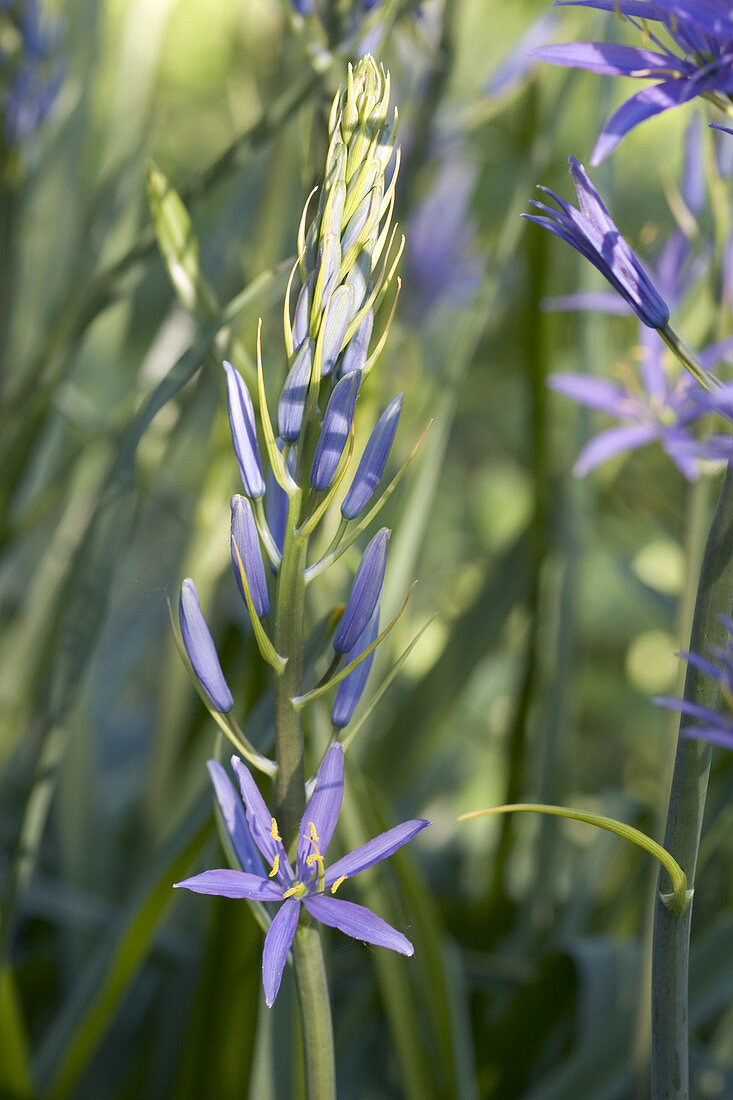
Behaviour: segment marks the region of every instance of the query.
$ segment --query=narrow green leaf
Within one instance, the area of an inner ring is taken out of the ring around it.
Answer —
[[[470,812],[459,816],[458,820],[462,821],[481,816],[518,812],[534,812],[581,821],[613,833],[635,844],[655,857],[668,872],[673,888],[673,894],[663,896],[669,909],[677,914],[683,913],[691,901],[692,892],[687,890],[687,877],[677,862],[665,848],[641,831],[625,823],[601,814],[560,806],[537,804],[510,804]]]
[[[198,240],[188,212],[181,198],[160,170],[150,161],[147,168],[147,185],[151,215],[159,248],[163,257],[169,276],[182,306],[204,323],[210,322],[217,313],[218,305],[215,292],[201,271]]]
[[[149,952],[154,938],[168,909],[177,898],[171,884],[184,876],[213,830],[213,817],[208,790],[157,857],[152,860],[149,870],[133,899],[125,906],[84,970],[42,1044],[36,1062],[36,1077],[44,1094],[55,1100],[64,1100],[73,1093],[78,1081],[102,1040],[122,999]]]
[[[26,1031],[16,993],[14,975],[9,967],[5,966],[0,971],[0,1094],[19,1098],[32,1097],[34,1091],[32,1086],[29,1053]]]

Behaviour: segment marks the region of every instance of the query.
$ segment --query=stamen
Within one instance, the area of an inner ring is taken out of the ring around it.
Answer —
[[[300,885],[296,883],[282,895],[282,900],[285,900],[295,895]]]
[[[275,853],[275,855],[272,869],[268,876],[269,877],[274,877],[278,874],[279,868],[279,863],[280,857],[279,853]]]
[[[320,843],[320,839],[317,834],[314,823],[311,821],[309,824],[309,829],[310,835],[309,839],[313,842]]]
[[[271,819],[271,835],[274,840],[279,842],[283,841],[279,833],[278,826],[275,818],[273,816]]]
[[[335,894],[337,890],[340,886],[349,876],[345,874],[339,877],[331,886],[331,893]]]

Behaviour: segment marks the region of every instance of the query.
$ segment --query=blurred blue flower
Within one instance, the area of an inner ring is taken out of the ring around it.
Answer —
[[[0,32],[4,27],[8,29],[0,38],[0,86],[2,90],[2,113],[4,117],[4,141],[8,147],[17,146],[30,139],[51,110],[57,98],[63,80],[64,70],[57,57],[58,34],[55,28],[50,29],[42,24],[39,5],[33,0],[3,0],[0,4]]]
[[[669,310],[638,259],[620,234],[599,194],[593,186],[583,167],[574,158],[569,157],[570,170],[575,186],[580,208],[574,207],[548,188],[540,186],[540,190],[551,197],[560,209],[555,210],[540,201],[531,200],[532,205],[544,213],[540,215],[526,214],[522,216],[554,233],[578,251],[596,267],[626,301],[645,325],[657,329],[665,328],[669,319]]]
[[[726,712],[722,713],[687,700],[666,696],[654,697],[657,704],[679,711],[692,721],[681,723],[680,734],[688,738],[701,739],[728,748],[733,748],[733,620],[721,614],[719,620],[729,636],[724,647],[710,646],[709,652],[717,664],[697,654],[685,651],[681,654],[691,666],[719,683],[721,694],[727,706]]]
[[[483,262],[472,250],[474,227],[470,218],[470,205],[475,183],[475,170],[456,155],[446,155],[429,192],[408,220],[406,261],[407,269],[408,302],[419,315],[428,314],[441,299],[460,305],[470,299],[478,288],[483,274]]]
[[[637,28],[656,49],[651,49],[601,42],[576,42],[542,47],[531,52],[531,57],[562,66],[581,68],[598,73],[659,80],[630,98],[616,111],[602,129],[590,161],[596,166],[609,154],[629,131],[644,120],[699,96],[710,97],[733,94],[733,12],[729,4],[720,0],[571,0],[556,0],[556,6],[583,6],[616,13]],[[682,56],[668,48],[649,28],[648,21],[661,24]]]
[[[325,869],[324,858],[336,826],[343,796],[344,761],[342,745],[336,743],[327,752],[317,774],[316,784],[300,823],[295,870],[291,866],[274,818],[270,813],[247,767],[235,756],[231,762],[239,780],[249,832],[271,872],[267,873],[261,863],[253,868],[251,852],[242,835],[243,823],[224,788],[226,825],[233,825],[232,843],[240,859],[245,858],[247,870],[209,870],[174,885],[199,893],[281,904],[265,937],[262,968],[266,1005],[274,1004],[303,906],[313,918],[352,937],[411,957],[415,949],[406,937],[366,907],[333,896],[342,882],[393,854],[431,822],[417,818],[387,830]]]

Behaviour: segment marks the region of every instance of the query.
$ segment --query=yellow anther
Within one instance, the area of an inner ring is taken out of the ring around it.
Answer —
[[[280,856],[277,852],[274,857],[273,867],[268,877],[274,877],[278,874],[279,868],[279,864]]]
[[[306,859],[306,865],[310,867],[315,863],[323,864],[323,858],[319,851],[316,848]]]
[[[285,900],[295,895],[298,890],[299,884],[296,884],[286,891],[282,896],[282,900]]]
[[[272,838],[276,841],[281,842],[282,839],[279,833],[277,824],[276,819],[272,816],[271,823],[271,834]]]
[[[331,886],[331,893],[335,894],[340,885],[349,877],[345,874],[339,877]]]
[[[317,834],[314,823],[311,821],[308,826],[310,835],[307,839],[309,839],[315,843],[320,843],[320,839]]]

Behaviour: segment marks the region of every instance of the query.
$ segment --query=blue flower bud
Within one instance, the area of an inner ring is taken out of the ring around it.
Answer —
[[[334,286],[340,270],[341,260],[341,250],[339,238],[329,234],[323,240],[318,251],[318,278],[316,284],[321,283],[321,298],[318,304],[321,313]]]
[[[360,636],[366,627],[380,598],[386,565],[386,557],[390,534],[389,528],[382,528],[372,539],[365,550],[355,576],[347,604],[333,641],[334,650],[342,654],[347,653],[355,647]]]
[[[390,402],[377,421],[364,450],[356,473],[341,507],[342,516],[348,520],[354,519],[364,508],[372,497],[384,471],[394,438],[403,402],[403,395],[399,394]]]
[[[246,384],[240,374],[229,362],[224,362],[227,378],[227,395],[230,426],[233,445],[240,473],[246,494],[253,499],[258,499],[264,494],[265,488],[256,431],[253,406]]]
[[[340,729],[346,726],[351,719],[365,688],[375,654],[374,651],[362,661],[353,672],[338,685],[331,715],[332,726]],[[379,630],[380,599],[378,599],[367,626],[345,658],[347,664],[360,655],[377,637]]]
[[[265,509],[266,517],[271,534],[281,554],[283,550],[289,506],[289,499],[287,494],[278,483],[271,469],[268,469],[266,481]],[[288,472],[294,477],[296,466],[296,456],[295,451],[291,449],[288,454],[287,461]],[[283,448],[283,440],[275,440],[281,453]]]
[[[299,294],[296,306],[292,329],[294,345],[298,349],[303,341],[309,334],[309,322],[315,279],[315,272],[311,272],[304,283]]]
[[[345,256],[356,242],[360,236],[368,222],[375,195],[373,189],[362,200],[347,224],[341,238],[341,253]]]
[[[354,335],[343,352],[337,373],[340,378],[355,370],[363,370],[368,357],[368,352],[374,321],[373,311],[369,308]]]
[[[327,490],[333,479],[350,432],[358,390],[361,379],[361,372],[356,371],[339,381],[333,391],[327,407],[311,468],[310,480],[314,488],[320,491]]]
[[[354,304],[354,312],[358,311],[365,302],[369,289],[369,282],[371,274],[371,256],[369,247],[365,247],[359,254],[349,272],[345,284],[352,287],[355,295]]]
[[[313,361],[314,345],[312,338],[307,337],[297,351],[282,389],[278,405],[278,424],[281,437],[287,442],[292,443],[298,439],[301,428],[303,414],[306,402]]]
[[[347,286],[339,286],[332,294],[324,315],[322,330],[321,378],[330,374],[340,353],[343,339],[354,312],[354,290]]]
[[[270,609],[268,590],[258,533],[249,501],[240,495],[235,495],[231,502],[231,529],[232,543],[231,550],[234,573],[243,601],[245,596],[240,570],[239,559],[241,559],[254,607],[259,619],[267,615]]]
[[[233,709],[234,701],[230,690],[225,680],[213,641],[201,610],[195,586],[191,578],[183,580],[179,603],[179,620],[184,646],[196,677],[215,710],[225,714]]]

